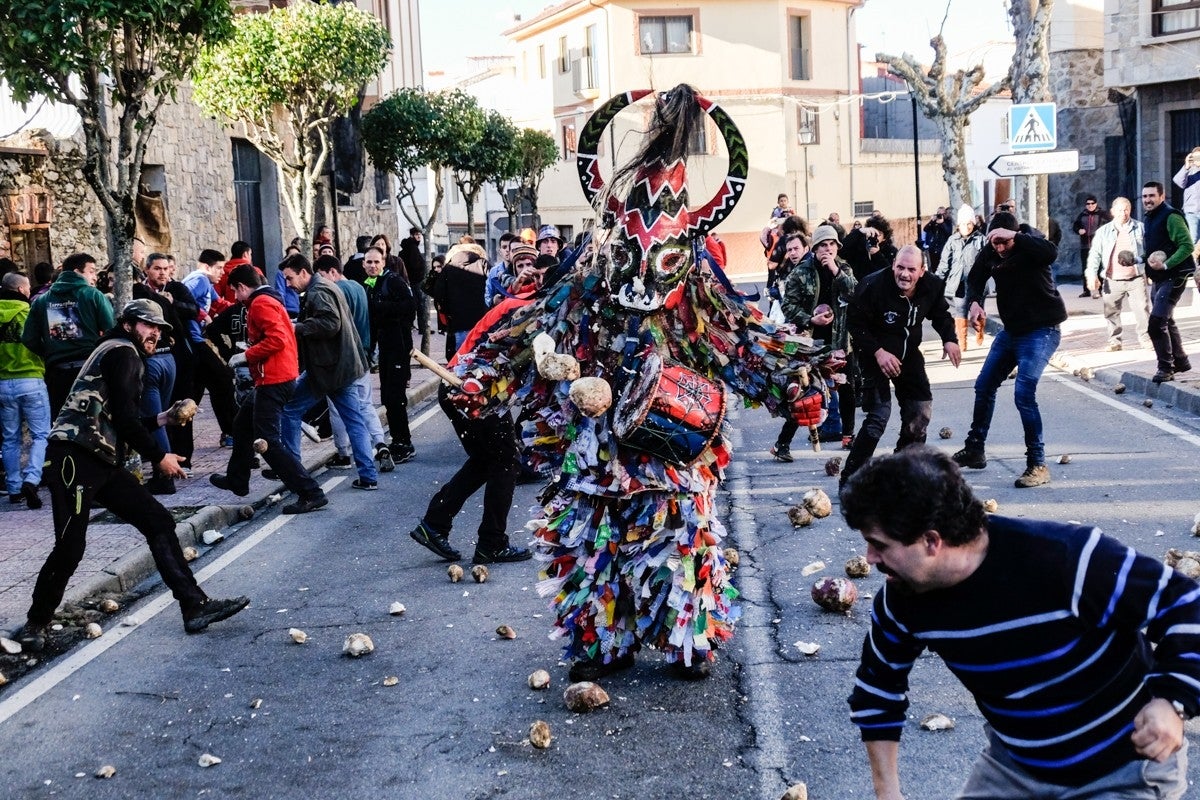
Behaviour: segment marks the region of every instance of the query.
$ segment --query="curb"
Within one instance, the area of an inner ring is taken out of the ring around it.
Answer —
[[[62,604],[78,603],[97,593],[125,593],[157,571],[152,556],[146,545],[140,545],[114,561],[100,573],[80,582],[65,593]],[[268,505],[268,496],[284,489],[281,483],[273,485],[266,494],[257,498],[247,497],[239,505],[213,505],[202,507],[194,514],[177,524],[175,532],[181,548],[192,546],[204,547],[202,536],[208,530],[223,531],[232,525],[254,518],[242,516],[242,509],[251,507],[255,515]],[[408,406],[414,407],[436,394],[440,380],[434,376],[408,391]],[[304,460],[304,467],[310,471],[323,467],[332,456],[330,452],[313,453]]]

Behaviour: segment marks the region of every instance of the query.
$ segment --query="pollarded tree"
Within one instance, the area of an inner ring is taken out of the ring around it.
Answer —
[[[485,111],[482,134],[464,154],[462,163],[451,163],[453,178],[466,204],[467,218],[467,233],[473,236],[475,232],[474,217],[474,206],[480,192],[485,185],[498,179],[502,182],[509,177],[512,168],[513,156],[518,137],[518,131],[511,121],[496,110]]]
[[[397,203],[410,224],[421,229],[428,244],[445,195],[444,174],[456,165],[466,164],[468,155],[482,136],[486,117],[474,98],[458,90],[431,92],[415,88],[405,88],[392,93],[372,107],[362,118],[363,146],[375,167],[395,175],[398,183]],[[433,184],[427,206],[423,207],[417,195],[416,175],[427,169],[431,172]],[[421,308],[418,318],[422,352],[429,354],[428,314]],[[431,256],[427,247],[426,260]]]
[[[540,225],[540,215],[538,209],[538,201],[541,182],[547,170],[561,160],[557,143],[551,135],[539,130],[525,128],[518,138],[519,174],[517,178],[519,189],[519,195],[529,202],[535,226]]]
[[[1016,44],[1009,74],[1014,104],[1050,102],[1048,36],[1054,0],[1011,0],[1008,10]],[[1037,210],[1036,226],[1044,231],[1048,231],[1048,183],[1046,175],[1017,178],[1017,197],[1023,201],[1027,193],[1024,184],[1032,179],[1035,187],[1034,205]]]
[[[390,34],[379,20],[349,3],[331,4],[299,0],[284,8],[237,17],[233,34],[199,59],[193,72],[194,100],[204,111],[232,123],[257,148],[278,166],[284,182],[285,203],[297,235],[311,242],[319,180],[330,152],[329,121],[355,106],[361,86],[374,79],[385,66],[391,47]]]
[[[942,144],[942,166],[952,209],[964,204],[974,205],[966,159],[964,131],[969,115],[989,99],[1008,88],[1008,78],[983,87],[984,70],[981,64],[967,70],[947,71],[947,48],[940,31],[929,43],[934,51],[934,62],[927,68],[909,54],[894,56],[878,52],[875,59],[889,65],[892,72],[905,80],[926,117],[937,127]]]
[[[134,209],[145,153],[160,109],[208,43],[222,39],[229,33],[231,14],[228,0],[54,0],[8,0],[0,17],[0,75],[8,83],[16,100],[26,103],[40,96],[74,107],[80,117],[85,147],[82,173],[104,210],[109,244],[108,258],[114,265],[114,291],[119,305],[131,299],[132,245],[136,230]]]

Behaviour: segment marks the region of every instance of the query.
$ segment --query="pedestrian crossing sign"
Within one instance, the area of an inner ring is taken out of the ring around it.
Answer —
[[[1056,103],[1038,103],[1036,104],[1016,104],[1011,107],[1009,118],[1009,140],[1010,148],[1013,152],[1046,150],[1053,150],[1056,146]]]

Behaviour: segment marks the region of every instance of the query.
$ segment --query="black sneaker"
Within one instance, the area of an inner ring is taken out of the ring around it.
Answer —
[[[50,637],[51,633],[49,624],[35,624],[27,621],[18,631],[14,633],[13,638],[22,645],[22,648],[35,652],[41,651]]]
[[[389,449],[395,464],[401,464],[412,460],[415,456],[415,449],[411,444],[407,444],[393,442]]]
[[[373,491],[378,489],[378,485],[377,481],[369,480],[359,477],[354,480],[351,484],[352,488],[367,491]]]
[[[270,468],[266,468],[261,471],[262,478],[269,480],[279,480],[279,474],[274,470]]]
[[[522,547],[510,546],[496,551],[488,552],[476,550],[472,559],[473,564],[507,563],[525,561],[532,558],[532,553],[530,549]]]
[[[790,463],[794,461],[794,459],[790,452],[790,445],[777,442],[770,450],[771,455],[777,460],[781,462]]]
[[[281,513],[290,515],[308,513],[314,511],[327,505],[329,501],[322,491],[322,494],[306,498],[300,498],[294,503],[285,506],[281,509]]]
[[[390,472],[394,470],[396,465],[389,447],[383,444],[378,444],[375,450],[375,458],[380,472]]]
[[[1182,359],[1176,358],[1174,371],[1176,374],[1188,372],[1192,369],[1189,359]]]
[[[710,662],[702,659],[696,660],[689,666],[682,659],[671,664],[670,667],[673,676],[681,680],[688,681],[698,681],[706,679],[710,676],[711,672]]]
[[[617,672],[631,668],[635,662],[635,657],[633,653],[627,653],[606,663],[601,658],[576,660],[571,666],[568,675],[570,682],[595,681]]]
[[[1175,377],[1175,372],[1173,371],[1160,369],[1151,377],[1152,383],[1159,384],[1173,381]]]
[[[351,469],[354,465],[353,458],[349,455],[345,455],[340,453],[336,453],[327,463],[327,466],[333,469]]]
[[[20,493],[10,494],[9,499],[10,504],[19,504],[26,501],[24,495]]]
[[[952,460],[956,462],[959,466],[975,469],[984,469],[987,465],[987,460],[984,450],[964,447],[952,455]]]
[[[249,605],[250,599],[244,596],[228,599],[206,599],[203,603],[184,615],[184,623],[185,631],[189,634],[199,633],[205,629],[211,624],[228,618],[238,613]]]
[[[144,484],[146,489],[153,495],[172,495],[176,493],[176,487],[173,479],[165,475],[156,475]]]
[[[410,537],[416,542],[446,561],[459,561],[462,557],[461,553],[450,545],[447,536],[438,533],[421,521],[415,529],[410,532]]]
[[[38,487],[29,481],[22,483],[21,492],[27,503],[29,509],[42,509],[43,503],[38,494]]]
[[[228,491],[240,497],[246,497],[249,493],[249,489],[248,485],[235,484],[227,475],[219,473],[215,473],[210,476],[209,480],[212,485],[225,491]]]

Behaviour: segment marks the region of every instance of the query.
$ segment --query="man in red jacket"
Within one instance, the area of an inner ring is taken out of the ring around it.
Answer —
[[[226,473],[209,476],[213,485],[242,497],[249,493],[253,438],[263,439],[268,445],[263,457],[287,488],[297,495],[297,501],[281,508],[283,514],[307,513],[327,505],[328,501],[322,489],[307,472],[299,459],[281,440],[281,419],[284,406],[291,400],[299,372],[297,344],[291,321],[277,293],[266,285],[263,276],[251,264],[243,264],[229,274],[228,281],[236,300],[247,307],[246,325],[248,348],[230,359],[230,367],[248,366],[255,382],[254,400],[240,407],[234,423],[234,444]]]
[[[214,287],[224,305],[217,309],[217,313],[227,306],[236,302],[233,290],[229,283],[229,277],[236,268],[243,265],[248,265],[252,263],[252,248],[248,243],[239,240],[233,243],[229,260],[225,264],[222,274],[215,283]]]

